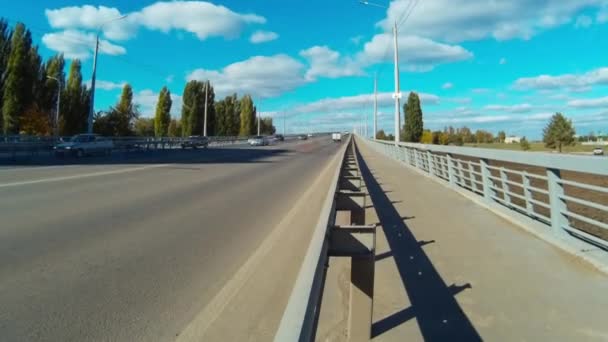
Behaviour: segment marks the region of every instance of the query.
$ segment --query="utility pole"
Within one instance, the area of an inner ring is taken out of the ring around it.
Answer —
[[[207,82],[205,84],[205,98],[204,117],[204,127],[203,131],[204,137],[207,137],[207,126],[208,100],[208,92],[209,82],[207,79]]]
[[[374,108],[373,135],[373,139],[376,139],[377,131],[377,73],[375,74],[374,83]]]
[[[93,122],[95,99],[96,72],[99,46],[99,36],[102,30],[103,26],[109,23],[120,20],[124,19],[128,16],[123,14],[123,16],[109,20],[99,26],[96,35],[96,43],[94,55],[93,68],[91,83],[91,87],[90,104],[89,113],[87,123],[87,133],[92,133],[93,127]]]
[[[258,136],[261,135],[260,132],[261,127],[260,126],[260,115],[256,115],[257,117],[257,134]]]
[[[283,117],[283,136],[287,135],[286,134],[286,115],[284,112]]]
[[[92,133],[93,129],[93,121],[94,111],[95,95],[96,75],[97,63],[99,44],[99,36],[100,30],[98,30],[96,37],[96,45],[94,54],[93,69],[91,83],[90,105],[88,118],[87,123],[87,133]]]
[[[394,121],[395,141],[395,145],[398,145],[400,138],[400,100],[401,96],[400,89],[399,61],[398,48],[398,31],[397,22],[395,21],[393,30],[394,36],[394,69],[395,89],[395,93],[393,96],[395,100],[395,114]]]

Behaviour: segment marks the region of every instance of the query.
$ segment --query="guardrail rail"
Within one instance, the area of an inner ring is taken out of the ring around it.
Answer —
[[[374,285],[375,249],[376,225],[365,225],[365,210],[367,193],[363,189],[364,183],[357,160],[354,140],[349,136],[346,143],[346,148],[342,150],[342,160],[335,172],[317,225],[274,340],[278,342],[293,341],[314,341],[322,302],[325,279],[330,257],[351,257],[351,277],[348,328],[348,340],[353,341],[368,341],[371,337],[372,316]]]
[[[550,153],[496,150],[466,147],[432,145],[409,143],[398,143],[362,138],[371,146],[378,151],[430,176],[441,179],[454,187],[462,188],[481,197],[487,202],[509,208],[511,215],[523,215],[536,221],[550,229],[552,233],[565,240],[575,237],[598,247],[608,250],[608,176],[608,159],[600,157],[569,155]]]

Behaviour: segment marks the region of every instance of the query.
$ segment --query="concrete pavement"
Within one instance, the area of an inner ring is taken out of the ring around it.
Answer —
[[[95,341],[245,340],[269,340],[274,335],[319,212],[328,184],[338,146],[326,138],[250,150],[230,149],[186,152],[178,157],[162,155],[121,161],[89,158],[85,165],[0,170],[0,308],[0,336],[7,341]]]
[[[491,341],[602,341],[608,340],[608,277],[593,268],[480,207],[468,199],[376,152],[359,140],[358,146],[365,162],[362,166],[370,197],[374,204],[373,215],[367,215],[368,223],[379,223],[377,247],[373,328],[374,341],[442,341],[446,340],[473,341],[481,339]],[[333,332],[325,328],[321,340],[343,341],[343,324],[339,321],[332,326]],[[342,285],[348,278],[339,276],[343,271],[339,269],[333,271],[337,276],[327,281],[333,281],[336,288],[348,288]]]

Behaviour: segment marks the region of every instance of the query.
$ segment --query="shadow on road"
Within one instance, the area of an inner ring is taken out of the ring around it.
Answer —
[[[21,156],[14,160],[7,158],[0,158],[0,166],[44,166],[67,165],[109,165],[132,164],[156,164],[160,163],[183,164],[228,163],[255,163],[266,162],[261,160],[265,158],[282,155],[292,151],[286,149],[278,148],[271,149],[267,148],[250,148],[243,147],[239,148],[215,148],[192,150],[185,150],[177,149],[169,150],[131,151],[127,152],[123,151],[117,151],[108,156],[95,155],[78,158],[69,156],[65,157],[56,157],[47,153],[31,156]]]
[[[482,339],[454,297],[459,292],[472,288],[469,283],[462,286],[452,285],[448,286],[444,281],[425,252],[421,247],[435,241],[419,241],[410,230],[404,221],[404,217],[398,212],[389,198],[375,179],[357,150],[357,155],[361,171],[391,251],[379,256],[383,258],[392,255],[412,305],[373,324],[372,329],[372,336],[376,337],[416,317],[420,331],[425,341],[481,341]]]

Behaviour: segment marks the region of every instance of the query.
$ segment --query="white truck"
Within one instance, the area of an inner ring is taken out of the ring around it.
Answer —
[[[54,147],[55,155],[58,156],[72,155],[78,157],[82,157],[86,155],[99,154],[110,154],[113,147],[113,141],[95,134],[80,134],[71,138],[69,141],[60,143]]]
[[[342,138],[341,137],[341,133],[332,133],[332,140],[335,142],[341,142]]]

